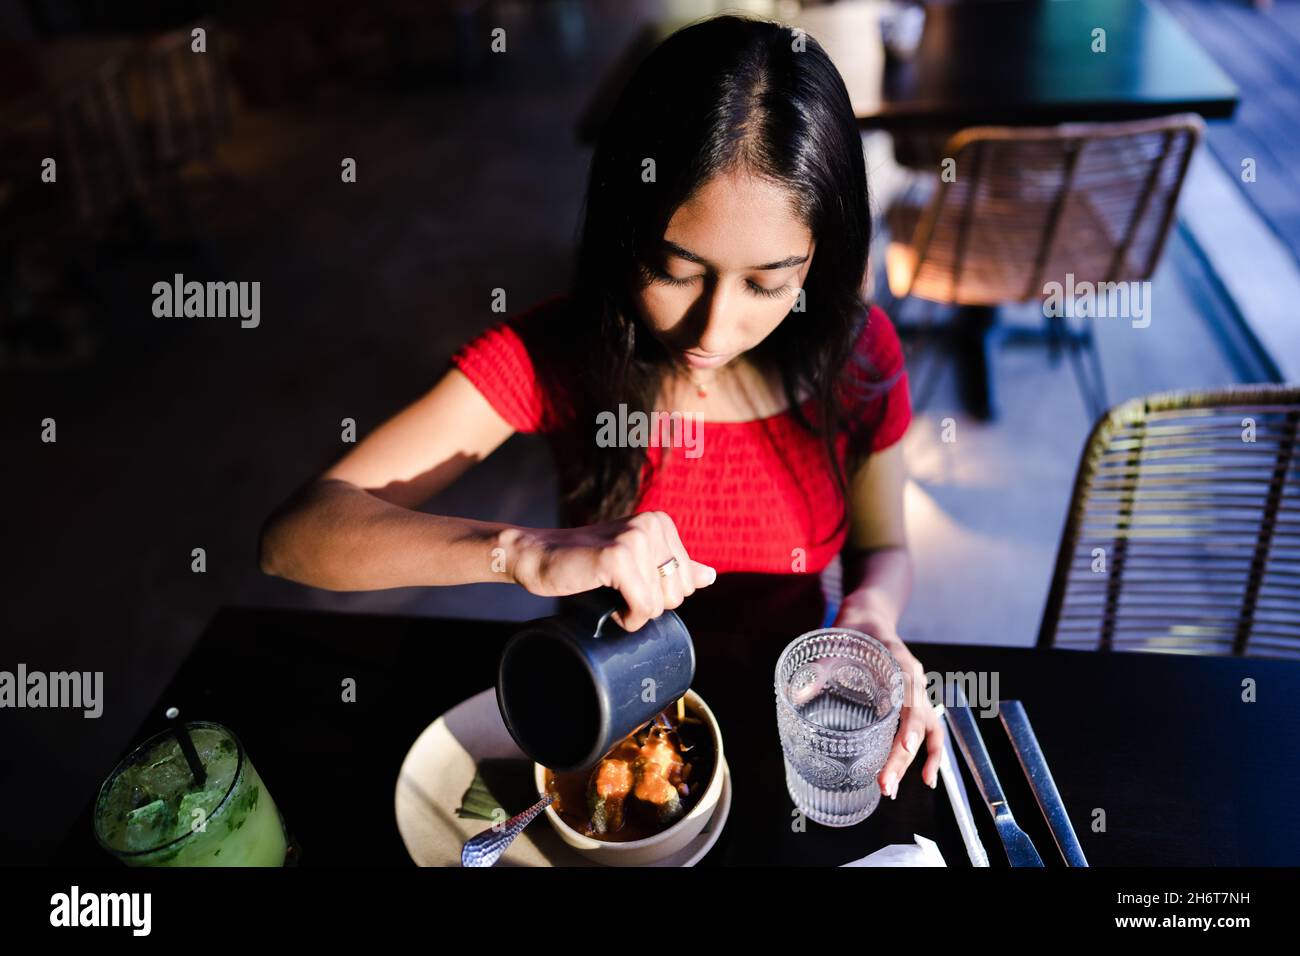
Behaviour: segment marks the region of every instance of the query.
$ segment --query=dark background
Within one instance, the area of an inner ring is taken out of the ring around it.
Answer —
[[[589,155],[577,143],[571,126],[600,69],[635,26],[634,14],[564,3],[500,5],[473,15],[470,28],[483,37],[497,23],[507,29],[512,55],[494,60],[459,49],[437,3],[22,3],[0,0],[1,42],[29,43],[162,31],[210,15],[209,52],[223,42],[232,81],[233,129],[211,156],[94,231],[79,228],[65,183],[42,187],[28,165],[20,191],[3,195],[0,320],[6,347],[0,369],[1,491],[6,504],[0,552],[0,669],[104,671],[104,715],[93,721],[69,711],[6,710],[0,719],[0,861],[40,862],[123,751],[151,705],[218,606],[234,603],[525,619],[549,610],[552,602],[499,586],[340,595],[264,577],[256,565],[257,530],[268,512],[293,489],[344,453],[340,421],[351,416],[361,436],[435,383],[455,347],[499,317],[489,309],[492,288],[506,288],[511,312],[563,286]],[[476,478],[428,503],[427,510],[553,525],[553,468],[542,440],[518,435],[476,471]],[[237,319],[155,319],[151,286],[178,272],[188,279],[261,281],[261,326],[244,330]],[[19,64],[0,55],[0,88],[15,96]],[[56,419],[58,443],[40,442],[40,421]],[[340,182],[342,158],[357,160],[357,183]],[[194,547],[207,549],[207,573],[190,571]]]

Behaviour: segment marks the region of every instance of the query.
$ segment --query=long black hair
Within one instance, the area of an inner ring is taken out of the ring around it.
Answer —
[[[797,423],[823,439],[843,504],[847,499],[846,475],[835,453],[835,436],[846,427],[842,374],[867,314],[861,295],[872,229],[861,137],[842,78],[816,39],[781,23],[725,14],[693,23],[665,39],[638,67],[600,131],[592,160],[567,318],[548,327],[548,346],[567,353],[566,385],[573,394],[579,439],[561,463],[569,517],[592,522],[630,514],[649,475],[644,447],[597,447],[595,415],[625,403],[629,410],[651,411],[672,358],[637,316],[632,297],[676,209],[715,175],[744,171],[775,182],[788,189],[796,216],[810,229],[817,246],[803,285],[806,311],[790,314],[750,354],[779,368],[783,390]],[[817,413],[811,421],[800,407],[799,394],[815,397]],[[647,158],[655,164],[652,182],[642,175]],[[832,535],[847,523],[846,506]]]

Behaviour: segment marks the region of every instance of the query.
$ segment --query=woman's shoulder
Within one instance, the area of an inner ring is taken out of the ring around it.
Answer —
[[[872,451],[879,451],[901,438],[911,420],[910,396],[902,344],[895,326],[885,311],[876,305],[865,306],[843,378],[845,403],[852,428],[850,434],[855,442],[864,444]]]
[[[519,312],[501,318],[463,344],[450,358],[450,364],[462,372],[516,431],[528,433],[546,431],[555,421],[563,400],[557,393],[564,379],[552,373],[549,348],[557,334],[557,325],[569,300],[568,292],[557,292],[536,301]]]
[[[524,357],[529,357],[542,351],[548,335],[554,332],[554,328],[561,320],[569,300],[568,292],[556,292],[535,301],[519,311],[502,315],[482,331],[467,341],[462,348],[469,348],[489,342],[512,351],[525,353]]]
[[[852,368],[856,371],[890,377],[900,372],[904,363],[902,344],[895,326],[885,311],[877,305],[866,306],[854,343]]]

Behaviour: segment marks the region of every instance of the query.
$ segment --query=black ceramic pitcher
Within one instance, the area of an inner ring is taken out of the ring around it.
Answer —
[[[668,610],[633,633],[620,628],[609,616],[624,607],[620,595],[611,589],[599,589],[575,600],[559,614],[525,623],[508,641],[500,659],[496,689],[499,708],[506,727],[527,757],[557,772],[585,769],[597,763],[612,747],[685,694],[694,678],[695,650],[689,633],[678,615]]]

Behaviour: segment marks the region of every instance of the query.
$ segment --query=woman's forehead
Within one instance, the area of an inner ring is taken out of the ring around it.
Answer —
[[[747,270],[792,257],[810,254],[813,237],[809,229],[794,213],[794,198],[789,189],[771,180],[742,174],[719,175],[707,182],[676,210],[664,235],[666,241],[689,251],[721,270]]]

